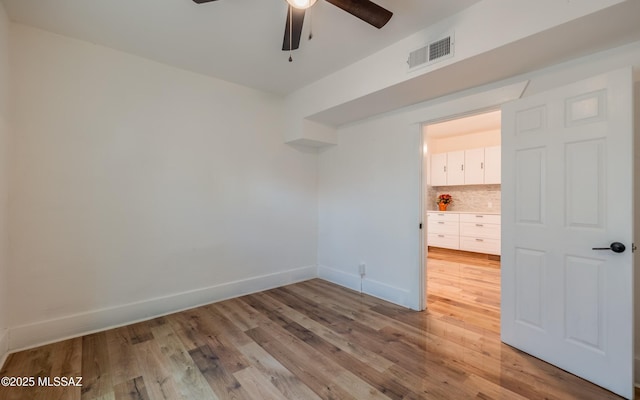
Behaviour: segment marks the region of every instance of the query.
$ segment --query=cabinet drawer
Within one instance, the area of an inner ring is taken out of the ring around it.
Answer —
[[[457,235],[440,234],[434,233],[429,233],[427,237],[427,244],[430,246],[440,247],[452,249],[459,249],[459,236]]]
[[[492,254],[496,255],[500,255],[500,239],[491,239],[472,237],[460,237],[460,249],[462,250],[474,252]]]
[[[449,234],[453,234],[458,235],[459,233],[459,223],[456,221],[445,221],[431,220],[431,218],[428,222],[427,233]]]
[[[479,222],[460,222],[460,236],[468,236],[481,238],[498,239],[500,238],[500,225],[496,224],[486,223],[483,221]]]
[[[482,222],[492,224],[501,224],[501,216],[497,214],[483,214],[479,213],[477,214],[460,214],[460,222],[471,222],[475,223],[478,222]]]
[[[460,214],[456,213],[440,212],[427,212],[427,217],[429,221],[429,222],[434,221],[447,221],[456,222],[456,224],[459,220]]]

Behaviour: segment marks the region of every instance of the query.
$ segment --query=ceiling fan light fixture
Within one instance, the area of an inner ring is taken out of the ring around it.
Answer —
[[[288,4],[295,8],[300,9],[307,9],[311,7],[315,4],[317,0],[286,0]]]

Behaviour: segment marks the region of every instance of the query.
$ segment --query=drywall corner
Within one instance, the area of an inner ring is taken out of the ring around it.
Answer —
[[[285,143],[295,145],[300,145],[314,147],[323,147],[335,145],[337,144],[337,133],[335,128],[305,119],[301,124],[291,124],[289,129],[285,138]]]

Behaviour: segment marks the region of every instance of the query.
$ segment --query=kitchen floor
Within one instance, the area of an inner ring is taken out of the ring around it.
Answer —
[[[483,254],[462,252],[430,247],[428,254],[427,283],[427,297],[428,311],[464,325],[469,324],[496,334],[500,333],[500,264],[499,257]]]

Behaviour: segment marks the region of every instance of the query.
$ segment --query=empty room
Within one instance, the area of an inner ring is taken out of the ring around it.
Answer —
[[[0,0],[0,399],[126,400],[132,399],[633,399],[640,377],[639,318],[635,298],[640,279],[634,275],[638,198],[640,90],[640,0],[135,0]],[[492,115],[492,126],[444,134],[429,128],[482,115]],[[450,208],[438,209],[436,198],[454,196]]]

